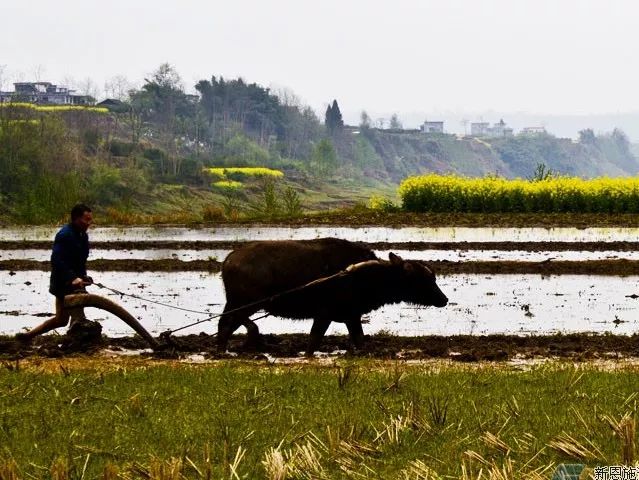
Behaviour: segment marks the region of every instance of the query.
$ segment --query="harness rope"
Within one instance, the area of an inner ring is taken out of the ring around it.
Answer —
[[[332,279],[346,275],[353,266],[352,264],[348,268],[330,276],[317,279],[305,284],[273,295],[218,314],[211,315],[211,312],[198,311],[156,301],[133,294],[126,293],[107,286],[102,283],[92,283],[97,287],[108,290],[116,294],[133,298],[142,301],[155,304],[166,307],[191,313],[210,315],[209,317],[175,329],[167,330],[160,335],[164,337],[167,337],[176,332],[232,313],[256,306],[271,302],[280,297],[305,289]],[[250,321],[256,321],[271,315],[268,312],[263,315]],[[216,332],[213,336],[217,335]]]

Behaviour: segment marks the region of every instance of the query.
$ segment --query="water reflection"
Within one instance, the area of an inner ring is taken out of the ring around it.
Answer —
[[[426,228],[414,227],[397,228],[377,227],[265,227],[260,226],[188,228],[160,226],[156,227],[96,227],[91,230],[91,240],[96,241],[232,241],[286,239],[310,239],[322,237],[336,237],[356,241],[378,242],[439,241],[567,241],[573,242],[594,241],[598,242],[617,241],[635,241],[639,236],[639,228],[509,228],[430,227]],[[29,226],[0,228],[0,240],[10,241],[29,240],[52,240],[58,227]]]

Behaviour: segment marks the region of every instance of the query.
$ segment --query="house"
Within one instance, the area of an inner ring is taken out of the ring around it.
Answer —
[[[481,122],[471,123],[471,135],[479,137],[490,137],[495,138],[500,137],[513,136],[513,129],[506,124],[501,118],[499,123],[495,123],[491,128],[489,122]]]
[[[474,136],[488,136],[489,125],[491,125],[487,122],[475,122],[470,124],[471,126],[471,135]]]
[[[124,112],[128,110],[128,105],[120,100],[108,98],[100,102],[95,105],[97,107],[102,107],[106,108],[110,111],[119,113]]]
[[[524,127],[520,133],[520,135],[527,136],[534,136],[546,134],[546,130],[545,127],[541,126],[534,126],[530,127]]]
[[[75,94],[75,91],[65,87],[56,85],[49,82],[18,82],[14,84],[15,92],[0,92],[0,102],[24,102],[40,104],[63,105],[93,105],[94,100],[91,96]]]
[[[488,129],[491,137],[498,137],[513,136],[513,129],[507,126],[503,119],[500,119],[500,122],[494,124],[492,128]]]
[[[444,121],[425,121],[420,127],[420,131],[424,133],[444,133]]]

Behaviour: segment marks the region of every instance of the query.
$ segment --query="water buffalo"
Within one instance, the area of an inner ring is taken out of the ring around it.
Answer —
[[[388,261],[377,258],[373,251],[360,244],[332,238],[302,241],[275,241],[253,242],[232,251],[222,265],[222,277],[225,287],[227,302],[218,326],[218,347],[224,351],[232,334],[241,325],[246,326],[249,344],[254,345],[259,341],[259,329],[248,317],[260,309],[277,316],[298,319],[310,318],[314,320],[306,354],[311,355],[318,347],[331,321],[346,323],[351,342],[357,347],[361,347],[363,340],[361,316],[385,304],[403,302],[444,307],[448,300],[436,284],[433,272],[420,261],[405,260],[391,253]],[[302,290],[295,288],[305,285],[314,282]]]

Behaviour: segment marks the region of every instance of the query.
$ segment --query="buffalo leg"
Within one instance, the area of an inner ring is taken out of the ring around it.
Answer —
[[[247,349],[254,350],[259,348],[261,344],[260,338],[259,329],[255,323],[250,318],[246,318],[241,324],[246,328],[247,332],[247,339],[245,343],[245,346]]]
[[[240,326],[244,326],[247,331],[247,338],[245,346],[248,348],[254,349],[258,347],[260,343],[260,339],[259,330],[256,324],[249,318],[250,312],[242,312],[225,313],[221,316],[218,325],[218,349],[223,352],[227,349],[229,340],[232,335]],[[227,304],[224,310],[225,312],[234,310],[235,308]]]
[[[306,356],[312,356],[315,351],[319,346],[323,337],[327,330],[332,320],[320,319],[314,319],[313,325],[311,329],[309,342],[308,347],[305,353]]]
[[[363,347],[364,341],[364,337],[363,330],[361,322],[361,318],[355,318],[349,320],[345,322],[348,330],[351,341],[355,348],[360,349]]]
[[[223,313],[218,322],[217,344],[220,351],[226,351],[230,337],[241,325],[248,321],[250,321],[247,315],[240,314],[236,313]],[[225,312],[233,310],[236,308],[227,303],[224,310]]]

